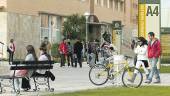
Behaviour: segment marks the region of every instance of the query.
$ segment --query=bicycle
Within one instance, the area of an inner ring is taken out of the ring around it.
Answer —
[[[112,80],[117,76],[121,74],[123,72],[122,76],[121,77],[122,82],[125,87],[136,88],[140,87],[143,80],[143,76],[140,70],[134,67],[130,67],[128,61],[129,58],[132,58],[128,56],[124,56],[125,60],[116,64],[111,63],[110,60],[114,58],[112,57],[114,56],[110,57],[104,60],[106,64],[97,64],[92,67],[91,68],[89,72],[89,78],[91,82],[95,85],[101,85],[105,84],[108,80]],[[115,71],[113,70],[115,65],[120,65],[118,64],[122,64],[125,66],[119,70]],[[108,62],[105,61],[110,61]]]

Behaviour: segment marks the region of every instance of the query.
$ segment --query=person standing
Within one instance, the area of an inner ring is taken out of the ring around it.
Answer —
[[[70,42],[67,42],[67,48],[68,48],[68,52],[67,52],[67,61],[68,61],[68,66],[70,66],[70,62],[71,62],[71,66],[74,67],[74,65],[73,65],[73,47]],[[71,61],[70,61],[71,60]]]
[[[82,54],[83,44],[79,41],[81,40],[77,40],[77,41],[74,45],[74,54],[76,55],[77,59],[76,61],[75,59],[75,67],[77,67],[77,60],[80,66],[81,69],[82,67]]]
[[[161,46],[160,42],[156,37],[155,39],[155,35],[154,32],[149,32],[148,35],[150,42],[149,40],[148,47],[148,58],[151,65],[151,71],[147,80],[145,83],[151,83],[152,81],[153,76],[155,73],[156,77],[156,82],[153,83],[160,83],[161,82],[158,68],[157,69],[158,58],[160,57],[161,53]]]
[[[46,49],[48,54],[50,54],[50,50],[51,50],[51,43],[49,42],[48,37],[44,37],[44,41],[42,42],[41,46],[44,46],[44,48]],[[44,46],[45,45],[45,46]]]
[[[146,75],[146,81],[149,75],[149,70],[148,69],[149,67],[147,55],[147,50],[148,46],[147,41],[144,37],[139,37],[138,39],[138,43],[137,47],[134,47],[134,51],[137,56],[137,61],[135,65],[137,66],[134,66],[138,69],[142,66]],[[134,81],[136,77],[137,71],[134,71],[134,73],[131,79],[127,79],[131,82],[135,82]]]
[[[58,48],[60,55],[61,59],[61,63],[60,67],[66,66],[65,65],[65,58],[67,54],[68,49],[67,48],[66,40],[64,38],[63,40],[59,45],[59,50]]]
[[[8,50],[9,56],[9,63],[10,65],[13,61],[14,51],[15,53],[16,48],[14,43],[14,39],[11,39],[9,44],[8,47],[7,52]]]

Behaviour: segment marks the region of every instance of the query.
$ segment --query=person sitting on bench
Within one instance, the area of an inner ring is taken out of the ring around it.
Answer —
[[[31,87],[29,81],[29,77],[32,75],[33,71],[31,70],[27,70],[23,69],[25,70],[16,70],[15,76],[18,77],[24,77],[22,78],[22,82],[21,86],[22,84],[21,89],[22,87],[25,91],[29,91],[27,90],[31,89]],[[26,61],[37,61],[37,57],[33,46],[31,45],[29,45],[26,47],[27,53],[25,60]],[[18,91],[20,91],[20,79],[18,78],[13,79],[16,81],[14,81],[15,83],[15,89]]]
[[[51,59],[51,57],[48,53],[47,55],[47,51],[45,47],[42,46],[44,45],[41,45],[40,50],[40,56],[38,60],[41,61],[50,61]],[[32,75],[35,76],[41,76],[50,77],[53,82],[55,80],[55,76],[53,75],[54,74],[47,70],[38,70]]]

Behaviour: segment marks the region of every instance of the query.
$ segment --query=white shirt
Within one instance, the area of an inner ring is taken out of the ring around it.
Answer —
[[[39,57],[39,61],[47,61],[48,59],[46,55],[42,55]]]
[[[46,55],[40,55],[39,59],[37,60],[42,61],[47,61],[48,59]],[[46,70],[37,70],[37,72],[42,73],[40,74],[45,74]]]
[[[148,60],[147,55],[147,45],[143,45],[145,46],[137,46],[134,50],[134,51],[137,55],[137,60]]]
[[[33,55],[32,54],[28,54],[25,59],[25,61],[34,61],[35,60]]]
[[[33,55],[32,54],[28,54],[25,59],[25,61],[35,61],[35,59]],[[28,75],[30,78],[31,74],[32,76],[33,70],[28,70]]]

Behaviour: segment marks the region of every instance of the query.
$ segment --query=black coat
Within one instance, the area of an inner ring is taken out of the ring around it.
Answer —
[[[82,43],[78,41],[78,43],[77,41],[74,45],[74,53],[77,54],[81,54],[83,48],[83,44]]]

